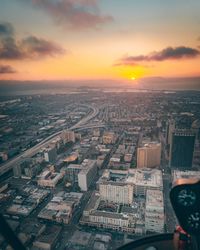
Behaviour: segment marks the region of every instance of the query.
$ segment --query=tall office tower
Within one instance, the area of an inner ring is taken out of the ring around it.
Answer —
[[[167,122],[166,135],[166,144],[169,145],[170,145],[172,138],[172,133],[175,129],[175,121],[173,120],[171,120]]]
[[[75,135],[74,131],[66,130],[65,130],[61,133],[61,137],[62,139],[64,144],[65,144],[69,142],[73,142],[74,144],[75,140]]]
[[[156,167],[160,166],[161,156],[161,143],[155,142],[149,142],[151,143],[144,144],[144,146],[138,148],[137,151],[137,168],[149,168]]]
[[[56,159],[57,155],[56,150],[56,148],[52,146],[53,147],[49,147],[45,149],[44,154],[44,158],[46,162],[49,162],[54,163]]]
[[[176,129],[172,134],[172,143],[170,147],[170,166],[174,168],[191,168],[192,166],[194,149],[195,139],[195,133],[191,130],[184,130]]]
[[[88,191],[89,188],[94,181],[96,177],[97,173],[97,169],[96,160],[92,160],[86,159],[82,162],[81,167],[82,165],[82,169],[78,174],[78,184],[81,190],[84,191]]]

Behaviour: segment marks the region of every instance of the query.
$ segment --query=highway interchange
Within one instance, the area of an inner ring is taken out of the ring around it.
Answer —
[[[24,159],[25,158],[31,157],[37,153],[43,148],[45,147],[53,141],[54,141],[56,137],[60,135],[63,131],[64,130],[61,130],[49,136],[39,143],[31,148],[23,152],[19,155],[15,157],[0,167],[0,176],[4,174],[10,170],[16,165],[21,163]],[[68,129],[71,130],[79,129],[84,128],[89,128],[88,124],[87,123],[92,119],[99,113],[99,109],[97,107],[89,105],[84,105],[82,106],[86,106],[92,110],[91,112],[77,123]],[[102,124],[98,124],[94,125],[91,125],[91,127],[95,127],[102,126]]]

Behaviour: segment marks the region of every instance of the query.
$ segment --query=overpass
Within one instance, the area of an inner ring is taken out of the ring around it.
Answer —
[[[24,158],[32,157],[33,156],[37,153],[43,148],[45,147],[54,140],[58,136],[64,131],[62,130],[61,130],[49,136],[39,143],[31,148],[22,153],[5,163],[0,166],[0,176],[4,174],[13,168],[14,165],[17,165],[23,162]],[[89,122],[92,119],[99,113],[99,109],[93,106],[86,105],[82,105],[82,106],[86,106],[92,109],[92,113],[91,113],[82,119],[76,124],[67,129],[70,130],[74,130],[79,128],[84,127],[85,123]]]
[[[88,129],[97,128],[103,128],[107,125],[100,123],[96,124],[86,125],[84,125],[75,129],[76,131],[80,131]]]

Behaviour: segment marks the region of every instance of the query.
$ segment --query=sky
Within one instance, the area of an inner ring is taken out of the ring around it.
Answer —
[[[0,79],[5,80],[69,80],[96,79],[133,80],[149,77],[195,77],[200,76],[200,0],[74,0],[13,0],[11,1],[0,1]]]

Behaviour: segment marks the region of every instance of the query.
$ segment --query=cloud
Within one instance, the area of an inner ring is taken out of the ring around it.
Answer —
[[[25,56],[23,52],[19,46],[16,43],[15,39],[12,37],[6,37],[8,38],[0,39],[0,59],[11,60],[23,59]]]
[[[52,56],[63,54],[65,53],[65,50],[55,43],[51,41],[41,38],[39,38],[35,36],[30,36],[25,38],[21,40],[16,40],[14,30],[11,24],[0,23],[0,59],[7,60],[33,59],[39,59],[43,57]]]
[[[0,65],[0,74],[5,74],[16,73],[16,69],[15,71],[11,66],[7,65]]]
[[[105,24],[109,23],[113,21],[113,17],[109,15],[103,15],[100,11],[96,0],[40,0],[20,0],[30,4],[36,8],[42,10],[48,14],[57,24],[61,25],[65,28],[70,28],[75,30],[96,29],[100,27]]]
[[[127,56],[120,59],[117,64],[118,66],[121,65],[129,65],[134,66],[139,62],[161,61],[170,60],[176,60],[188,58],[194,58],[200,55],[200,51],[196,49],[188,47],[181,46],[173,48],[174,47],[168,47],[158,52],[153,52],[147,55],[131,56]]]
[[[29,54],[33,57],[37,58],[41,56],[52,56],[65,53],[65,50],[56,44],[50,41],[44,39],[38,38],[35,36],[30,36],[22,40],[21,44],[21,48],[23,48],[24,52],[24,53],[28,58]]]

